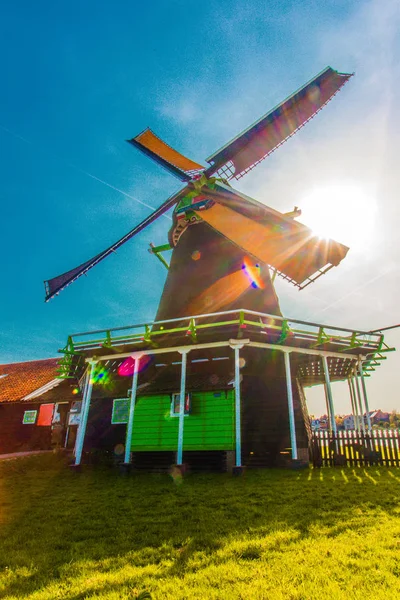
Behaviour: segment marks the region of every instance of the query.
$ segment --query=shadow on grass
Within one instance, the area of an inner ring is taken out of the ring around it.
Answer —
[[[156,566],[162,562],[169,567],[159,575],[184,575],[189,560],[198,552],[213,559],[229,539],[245,537],[249,541],[235,551],[238,558],[245,560],[257,560],[263,552],[257,540],[274,532],[293,532],[273,541],[272,551],[279,551],[302,538],[312,534],[312,528],[319,525],[325,528],[328,536],[337,536],[351,525],[353,531],[367,526],[361,515],[371,509],[392,513],[397,510],[400,487],[399,472],[377,467],[368,469],[336,468],[296,472],[280,470],[250,471],[242,478],[233,478],[227,474],[190,475],[179,486],[167,475],[134,474],[124,477],[115,471],[100,469],[72,474],[60,457],[46,456],[3,463],[0,468],[2,528],[0,535],[0,570],[3,574],[0,597],[13,596],[21,598],[56,581],[71,577],[75,565],[84,564],[98,574],[119,569],[130,563],[137,567]],[[97,581],[83,592],[66,591],[65,598],[77,600],[99,592],[99,586],[106,591],[121,587],[121,582],[101,584]]]

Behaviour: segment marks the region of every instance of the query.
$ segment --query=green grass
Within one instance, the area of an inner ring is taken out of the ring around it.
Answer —
[[[147,590],[153,599],[241,599],[245,600],[382,599],[400,598],[400,473],[398,469],[375,468],[306,470],[299,472],[278,470],[248,472],[242,479],[222,474],[190,475],[179,485],[166,475],[133,475],[124,477],[111,470],[100,469],[79,473],[71,473],[57,456],[50,455],[0,463],[0,598],[43,600],[63,599],[76,600],[89,598],[132,599]]]

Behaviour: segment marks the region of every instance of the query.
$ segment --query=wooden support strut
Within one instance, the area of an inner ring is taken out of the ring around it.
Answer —
[[[150,253],[155,255],[160,262],[165,266],[168,271],[169,269],[169,265],[167,261],[164,258],[161,253],[168,250],[171,250],[171,245],[167,244],[161,246],[155,247],[153,243],[150,243],[150,247],[149,251]]]

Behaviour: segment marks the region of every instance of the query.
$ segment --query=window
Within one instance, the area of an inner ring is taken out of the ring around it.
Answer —
[[[179,416],[180,410],[180,392],[171,394],[171,416]],[[184,415],[186,416],[190,414],[191,408],[191,393],[186,393],[185,398]]]
[[[129,409],[130,399],[128,398],[124,398],[120,399],[113,399],[113,405],[111,423],[114,424],[124,424],[128,422],[129,413]]]
[[[72,402],[69,414],[68,423],[69,426],[73,426],[81,424],[80,423],[81,411],[82,405],[82,401],[75,401],[73,402]]]

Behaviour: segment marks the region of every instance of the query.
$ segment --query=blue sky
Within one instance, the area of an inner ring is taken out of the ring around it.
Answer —
[[[295,205],[314,208],[318,197],[329,222],[340,212],[347,227],[342,235],[348,235],[351,251],[340,267],[300,294],[283,281],[277,287],[285,315],[350,327],[372,329],[399,322],[398,297],[400,290],[398,233],[400,222],[398,193],[399,93],[400,8],[396,0],[318,2],[232,1],[194,2],[187,0],[140,2],[28,2],[4,0],[0,13],[0,49],[3,92],[0,97],[1,249],[3,259],[0,298],[0,363],[53,356],[71,332],[123,325],[153,318],[165,278],[165,268],[147,252],[148,243],[165,243],[169,222],[165,216],[47,305],[44,301],[43,281],[81,263],[123,235],[178,187],[180,183],[123,141],[150,126],[166,141],[199,162],[328,65],[357,75],[312,122],[237,186],[243,191],[284,212]],[[372,406],[400,409],[397,376],[399,357],[393,354],[369,383]],[[389,343],[399,346],[400,335],[396,331],[386,336]],[[318,393],[309,394],[312,413]],[[354,195],[360,199],[354,214]]]

